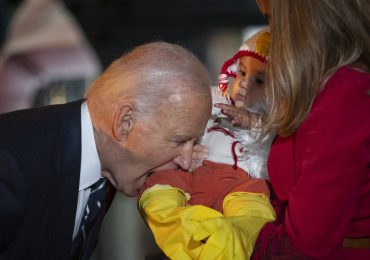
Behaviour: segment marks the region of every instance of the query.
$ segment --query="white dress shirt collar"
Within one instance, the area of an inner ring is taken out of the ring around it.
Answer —
[[[81,143],[82,147],[81,156],[80,183],[79,181],[79,191],[85,189],[93,184],[97,181],[102,177],[101,172],[101,164],[98,155],[96,147],[94,135],[93,128],[87,104],[86,100],[81,107],[81,136],[82,134]]]

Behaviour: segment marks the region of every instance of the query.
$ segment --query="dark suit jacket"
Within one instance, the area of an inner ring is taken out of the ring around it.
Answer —
[[[22,110],[0,115],[0,259],[35,259],[39,260],[48,259],[53,260],[70,259],[71,253],[72,239],[76,210],[79,181],[81,158],[81,100],[63,105],[58,105],[26,110]],[[91,240],[92,246],[87,246],[86,259],[90,254],[96,242],[97,230]]]

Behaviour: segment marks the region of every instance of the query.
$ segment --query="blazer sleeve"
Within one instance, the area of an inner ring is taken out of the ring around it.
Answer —
[[[0,257],[7,247],[16,236],[18,231],[17,227],[19,226],[24,214],[24,208],[25,210],[24,202],[26,191],[22,172],[18,163],[14,156],[0,148]]]

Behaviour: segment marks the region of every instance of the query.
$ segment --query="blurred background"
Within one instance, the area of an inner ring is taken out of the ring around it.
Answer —
[[[261,27],[267,25],[267,21],[260,13],[255,0],[72,0],[0,0],[0,113],[30,107],[68,102],[82,98],[85,89],[113,60],[137,45],[151,41],[160,40],[181,44],[195,53],[209,70],[215,85],[222,63],[232,57],[243,41]],[[103,223],[99,244],[90,260],[138,260],[158,251],[152,236],[137,210],[135,198],[127,198],[118,193]]]

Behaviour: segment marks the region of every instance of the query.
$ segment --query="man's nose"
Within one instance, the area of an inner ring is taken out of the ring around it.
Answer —
[[[180,155],[175,158],[174,161],[176,164],[184,170],[189,170],[191,166],[194,142],[190,141],[186,142],[182,147]]]

